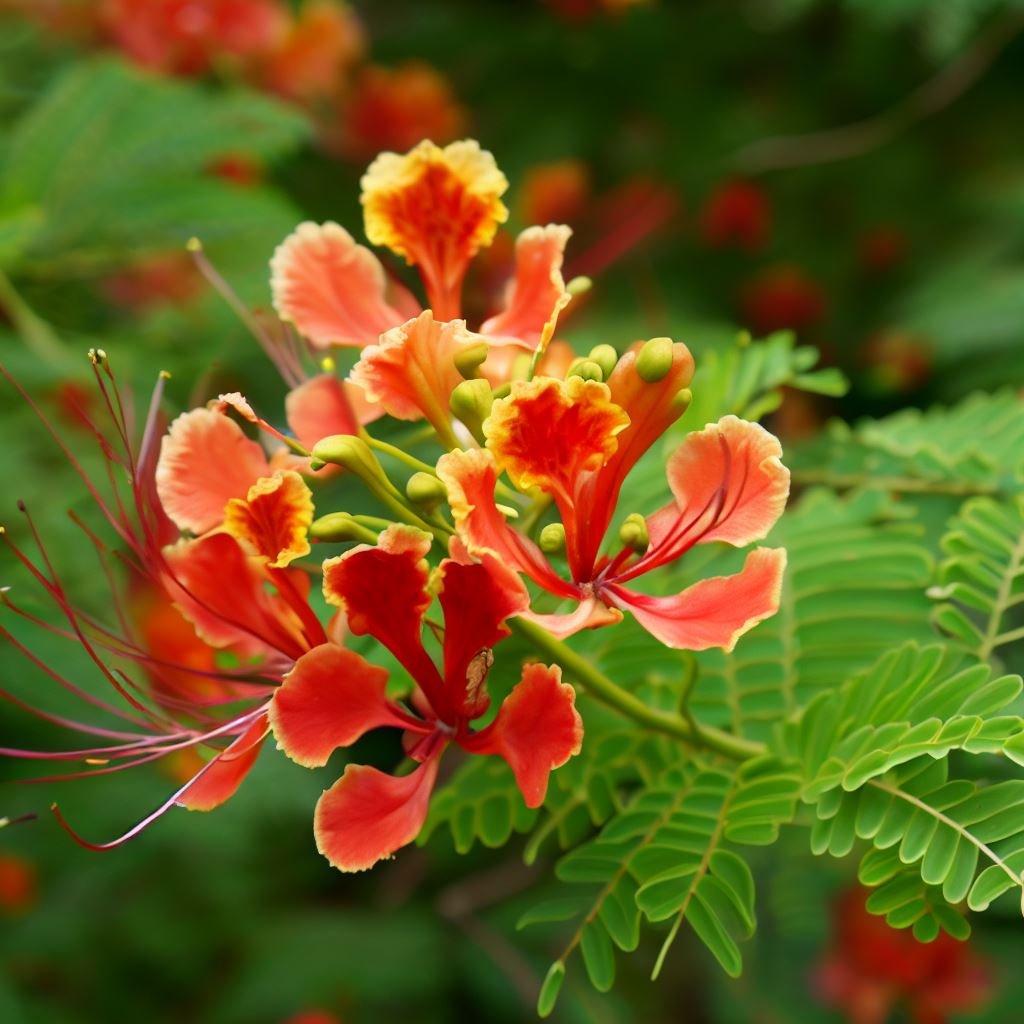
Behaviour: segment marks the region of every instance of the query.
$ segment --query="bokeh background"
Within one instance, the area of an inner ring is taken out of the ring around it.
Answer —
[[[122,383],[143,401],[158,370],[170,371],[170,402],[180,407],[235,387],[270,409],[284,389],[237,314],[197,271],[184,246],[194,236],[244,305],[268,307],[267,263],[275,245],[302,219],[335,219],[360,234],[359,177],[376,152],[471,135],[493,152],[510,181],[510,223],[469,280],[469,309],[485,313],[507,273],[515,230],[532,223],[567,222],[575,228],[565,273],[595,282],[561,327],[579,350],[667,333],[702,354],[735,345],[736,335],[790,329],[832,369],[815,391],[792,390],[770,422],[788,445],[811,439],[830,415],[850,420],[1024,383],[1024,6],[998,0],[651,0],[378,0],[348,5],[267,0],[0,0],[0,355],[76,448],[91,448],[78,411],[92,403],[86,350],[101,346],[114,358]],[[341,877],[315,853],[309,819],[316,797],[338,772],[308,773],[268,751],[238,796],[212,816],[175,811],[137,841],[107,855],[80,850],[47,813],[53,799],[92,837],[114,836],[156,804],[174,783],[175,765],[68,784],[20,785],[26,765],[0,764],[0,922],[0,1018],[2,1022],[330,1022],[528,1020],[554,945],[551,930],[514,928],[556,853],[523,867],[521,843],[457,854],[446,832],[366,876]],[[655,950],[622,964],[615,993],[602,996],[570,977],[554,1019],[567,1022],[918,1022],[966,1019],[1004,1024],[1021,1018],[1020,929],[1008,916],[980,923],[969,944],[920,947],[863,916],[852,863],[810,862],[799,841],[786,868],[761,882],[760,925],[742,980],[729,983],[698,944],[677,946],[671,970],[654,986],[646,980]],[[27,501],[65,571],[62,580],[87,607],[103,608],[104,588],[64,510],[84,507],[83,489],[56,446],[10,387],[0,389],[0,521],[24,537],[14,501]],[[53,746],[53,732],[0,704],[0,745]],[[0,645],[0,688],[43,687],[44,677]],[[844,1011],[825,1005],[837,964],[856,964],[857,998]],[[76,679],[89,672],[74,648],[53,647],[52,662]],[[0,584],[26,583],[5,551]],[[938,1015],[922,992],[944,992]]]

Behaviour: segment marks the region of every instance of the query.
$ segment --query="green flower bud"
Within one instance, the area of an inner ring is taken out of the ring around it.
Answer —
[[[482,424],[490,414],[494,399],[490,384],[484,379],[463,380],[453,391],[450,400],[450,407],[452,414],[465,425],[479,442],[483,444]]]
[[[461,375],[468,380],[475,378],[476,372],[486,359],[488,354],[488,347],[485,341],[480,343],[464,345],[454,358],[455,365]]]
[[[576,297],[585,293],[591,289],[593,283],[591,278],[584,276],[577,276],[569,281],[566,286],[566,290],[572,297]]]
[[[595,361],[588,359],[577,359],[570,367],[567,376],[570,377],[575,376],[583,378],[585,380],[604,381],[604,376],[603,371],[600,365]]]
[[[348,513],[340,512],[332,512],[318,518],[311,524],[309,531],[310,538],[321,541],[330,542],[357,541],[372,544],[376,544],[376,534],[372,531],[356,522]]]
[[[539,537],[539,546],[546,554],[564,554],[566,547],[566,537],[564,525],[560,523],[552,523],[545,526],[541,531]]]
[[[386,482],[386,477],[376,457],[365,442],[355,435],[341,434],[323,438],[313,448],[311,454],[314,460],[337,465],[349,470],[367,482]]]
[[[619,537],[624,546],[631,548],[639,554],[643,554],[647,549],[650,542],[648,528],[645,518],[640,513],[631,513],[626,518],[620,530]]]
[[[636,361],[636,369],[640,377],[647,383],[655,383],[663,379],[672,368],[674,356],[672,339],[665,337],[659,337],[650,340],[645,343],[638,354]]]
[[[428,511],[433,511],[439,504],[447,499],[447,489],[443,482],[434,475],[424,472],[417,472],[409,478],[406,487],[406,494],[411,503],[421,507]]]
[[[673,410],[680,416],[684,413],[692,401],[692,391],[688,388],[681,388],[673,398],[671,405]]]
[[[618,361],[618,354],[615,348],[608,344],[601,344],[594,347],[590,352],[588,358],[600,366],[605,380],[610,376]]]

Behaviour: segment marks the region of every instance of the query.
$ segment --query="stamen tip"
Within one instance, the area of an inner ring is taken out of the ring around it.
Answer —
[[[172,376],[170,372],[165,370],[159,370],[159,378],[162,380],[169,380]]]
[[[186,243],[185,247],[187,252],[194,253],[199,253],[203,251],[203,245],[198,237],[192,236]]]

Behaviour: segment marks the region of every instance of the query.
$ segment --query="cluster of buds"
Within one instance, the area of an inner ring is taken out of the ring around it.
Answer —
[[[281,331],[260,336],[288,383],[283,430],[258,413],[240,393],[223,394],[163,426],[161,381],[137,449],[106,357],[94,353],[95,377],[115,428],[113,440],[94,427],[106,456],[131,482],[132,498],[108,500],[85,478],[115,532],[131,578],[131,607],[115,629],[74,608],[44,553],[41,564],[13,548],[66,620],[51,631],[82,645],[123,706],[98,698],[53,670],[9,630],[2,631],[53,679],[127,723],[124,729],[55,719],[103,738],[100,746],[56,753],[6,749],[7,755],[88,761],[87,775],[193,748],[212,753],[154,813],[107,846],[123,842],[175,804],[207,811],[235,793],[269,735],[290,759],[313,768],[375,728],[397,728],[411,769],[394,774],[351,763],[316,805],[315,834],[319,850],[340,870],[366,870],[414,839],[424,824],[441,757],[448,749],[505,759],[528,806],[543,803],[550,774],[582,749],[583,722],[559,665],[528,662],[496,712],[488,694],[488,674],[512,628],[544,632],[548,654],[580,630],[612,627],[628,613],[659,643],[678,649],[732,648],[738,637],[777,610],[785,561],[783,549],[754,548],[737,574],[701,580],[673,595],[634,588],[698,544],[749,545],[765,537],[784,509],[790,482],[778,441],[760,426],[730,416],[689,433],[666,459],[668,502],[654,511],[621,508],[630,471],[688,408],[694,363],[686,346],[669,338],[595,347],[581,358],[556,337],[560,317],[579,287],[561,277],[569,228],[551,224],[522,231],[503,306],[471,329],[462,316],[462,283],[468,267],[508,215],[501,198],[508,185],[491,155],[465,140],[441,148],[429,142],[375,159],[362,181],[366,237],[420,271],[424,302],[339,224],[302,223],[275,251],[270,282]],[[422,458],[373,436],[367,426],[385,416],[417,423],[420,443],[437,453]],[[332,475],[354,502],[373,496],[384,516],[316,507],[322,478]],[[345,644],[349,635],[370,636],[391,653],[409,676],[404,685]],[[315,544],[348,546],[325,560],[311,558]],[[336,370],[347,348],[357,357],[343,378]],[[5,593],[4,604],[45,627]],[[311,579],[334,612],[325,618]]]

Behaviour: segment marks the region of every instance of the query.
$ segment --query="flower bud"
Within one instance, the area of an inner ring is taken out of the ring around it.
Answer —
[[[309,529],[310,538],[321,541],[330,542],[357,541],[375,544],[377,536],[370,530],[355,521],[348,513],[340,512],[332,512],[324,515],[314,520]]]
[[[601,344],[594,347],[590,352],[588,358],[597,364],[601,368],[605,381],[610,376],[618,361],[618,354],[615,348],[608,344]]]
[[[479,442],[483,444],[482,424],[490,414],[494,399],[489,383],[483,379],[464,380],[454,388],[450,400],[450,407],[452,414],[465,425]]]
[[[604,381],[604,376],[602,368],[597,362],[589,359],[577,359],[571,364],[566,377],[580,377],[585,380],[592,380],[600,382]]]
[[[625,519],[620,530],[619,537],[623,545],[632,549],[639,554],[643,554],[647,549],[650,542],[648,528],[645,518],[639,513],[631,513]]]
[[[564,554],[566,547],[566,535],[564,526],[560,523],[552,523],[545,526],[541,531],[539,537],[539,546],[546,554]]]
[[[638,375],[647,383],[655,383],[661,380],[668,374],[672,367],[674,358],[673,343],[669,337],[659,337],[647,341],[643,346],[637,356],[635,365]]]
[[[367,444],[359,437],[347,433],[325,437],[313,447],[311,454],[314,460],[337,465],[349,470],[367,482],[387,481],[379,462]]]
[[[680,416],[686,411],[692,400],[692,391],[688,388],[681,388],[672,399],[672,409]]]
[[[577,276],[570,280],[566,286],[566,290],[572,297],[576,297],[585,293],[591,289],[593,283],[591,278],[584,276]]]
[[[467,380],[475,378],[476,372],[486,359],[489,351],[486,342],[464,345],[454,358],[455,365],[460,374]]]
[[[421,507],[430,512],[447,499],[447,489],[443,482],[435,476],[426,472],[416,472],[409,479],[406,485],[406,495],[411,503]]]

